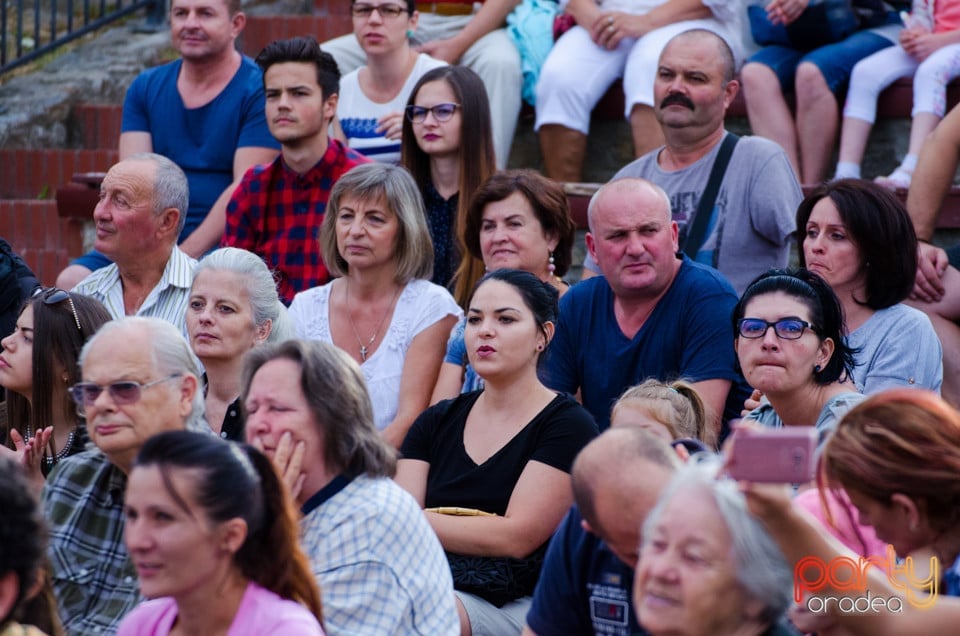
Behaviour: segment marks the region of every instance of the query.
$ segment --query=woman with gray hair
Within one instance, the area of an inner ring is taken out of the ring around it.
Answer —
[[[242,393],[248,442],[272,459],[288,485],[302,513],[301,541],[322,591],[325,624],[328,634],[401,634],[448,635],[457,633],[457,617],[450,573],[441,546],[416,503],[392,479],[396,465],[396,451],[388,445],[374,427],[373,410],[361,369],[347,353],[329,343],[292,340],[255,348],[246,355],[242,379]]]
[[[360,365],[373,401],[374,423],[388,442],[398,448],[416,416],[426,408],[440,369],[449,332],[462,312],[447,290],[429,281],[433,266],[433,249],[420,194],[412,177],[404,169],[383,164],[369,164],[356,167],[336,181],[320,231],[321,250],[330,273],[341,278],[297,294],[288,309],[298,337],[332,343],[348,353]]]
[[[247,250],[225,247],[212,252],[202,259],[195,270],[185,318],[191,348],[204,367],[204,397],[206,414],[212,430],[223,438],[238,441],[244,438],[239,399],[243,355],[251,348],[264,342],[277,342],[293,337],[293,331],[284,306],[279,299],[275,280],[263,260]]]
[[[634,604],[638,620],[651,635],[682,634],[693,636],[778,636],[798,633],[781,621],[792,597],[792,572],[779,548],[760,522],[751,515],[743,495],[732,480],[716,478],[721,463],[712,458],[703,462],[688,464],[679,470],[644,523],[639,561],[634,582]]]

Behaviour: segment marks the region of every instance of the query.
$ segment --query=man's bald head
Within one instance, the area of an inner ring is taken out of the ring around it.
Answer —
[[[724,85],[734,79],[736,75],[736,62],[734,54],[728,43],[721,37],[710,30],[698,28],[682,32],[670,39],[662,51],[660,60],[670,56],[677,47],[688,47],[692,45],[700,46],[711,45],[715,50],[716,60],[720,61]]]
[[[640,178],[623,178],[608,183],[601,187],[592,197],[588,206],[588,224],[591,232],[597,232],[596,222],[599,211],[627,200],[629,204],[662,211],[664,219],[669,221],[671,216],[671,207],[669,197],[661,187],[650,181]]]
[[[669,444],[642,429],[627,427],[609,429],[585,447],[577,457],[572,469],[572,482],[575,499],[588,530],[601,537],[621,560],[631,566],[636,564],[640,527],[679,463],[677,456]]]

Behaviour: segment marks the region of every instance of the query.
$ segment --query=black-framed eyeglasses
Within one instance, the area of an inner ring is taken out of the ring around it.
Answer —
[[[425,121],[427,114],[431,113],[438,122],[445,122],[451,119],[460,105],[455,103],[441,103],[429,108],[416,105],[408,105],[405,110],[406,118],[413,123],[420,123]]]
[[[134,403],[140,400],[142,391],[156,385],[182,376],[182,373],[173,373],[165,377],[142,384],[131,380],[114,382],[104,386],[90,382],[80,382],[69,388],[70,395],[80,408],[89,407],[97,400],[104,390],[107,390],[114,403],[118,405],[126,405]]]
[[[45,305],[55,305],[65,301],[68,302],[74,321],[78,330],[82,331],[82,329],[76,309],[72,299],[67,291],[55,287],[40,289],[35,292],[34,297],[41,297]]]
[[[397,18],[402,14],[407,12],[406,8],[400,5],[394,4],[370,5],[372,4],[354,4],[351,8],[351,13],[353,17],[366,19],[370,17],[375,10],[379,13],[382,18],[387,19]]]
[[[801,338],[806,329],[816,332],[816,328],[810,323],[799,318],[793,317],[787,317],[774,322],[770,322],[757,318],[744,318],[738,321],[738,331],[740,336],[750,339],[758,339],[764,337],[770,327],[773,327],[775,333],[778,338],[789,340],[795,340]]]

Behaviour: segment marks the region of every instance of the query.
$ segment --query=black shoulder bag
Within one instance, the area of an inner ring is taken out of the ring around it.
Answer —
[[[728,133],[723,141],[713,164],[706,187],[701,197],[693,219],[688,225],[685,241],[682,250],[690,259],[695,259],[706,237],[707,226],[712,215],[712,210],[715,204],[719,189],[734,149],[740,137],[732,133]]]

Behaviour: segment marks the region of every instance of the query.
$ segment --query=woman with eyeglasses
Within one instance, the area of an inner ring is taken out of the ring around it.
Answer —
[[[475,283],[483,275],[484,265],[478,258],[467,254],[462,237],[469,202],[473,194],[496,170],[488,95],[480,78],[470,69],[460,66],[448,66],[429,71],[416,84],[406,107],[402,130],[401,163],[414,177],[424,200],[434,251],[433,282],[443,286],[453,285],[453,295],[461,307],[465,305]]]
[[[748,383],[763,394],[765,401],[745,417],[770,427],[795,426],[817,426],[822,440],[844,413],[864,398],[850,382],[845,382],[853,369],[855,352],[846,343],[842,306],[827,283],[816,274],[801,269],[796,270],[771,270],[754,280],[748,287],[734,309],[735,348],[739,364]]]
[[[224,443],[208,435],[183,430],[162,432],[147,440],[137,455],[126,486],[124,536],[127,551],[137,571],[141,594],[149,599],[127,615],[119,625],[118,635],[219,634],[244,635],[321,636],[321,600],[306,556],[299,545],[296,511],[269,458],[250,446]]]
[[[417,51],[410,45],[411,34],[415,31],[419,17],[414,0],[353,0],[351,6],[354,34],[366,57],[367,64],[341,77],[337,110],[338,136],[352,148],[377,161],[398,165],[400,158],[400,143],[404,108],[416,82],[431,69],[446,66],[446,62]]]
[[[213,251],[201,260],[195,271],[185,318],[191,348],[204,367],[205,413],[212,430],[223,438],[238,441],[244,441],[243,426],[239,397],[243,355],[254,346],[266,342],[278,342],[294,337],[293,328],[287,317],[286,309],[279,299],[276,282],[263,260],[257,255],[242,249],[227,247]]]
[[[0,341],[0,385],[7,389],[6,409],[7,429],[4,435],[6,445],[1,452],[17,456],[35,479],[41,479],[63,458],[83,451],[88,438],[68,389],[81,379],[78,360],[83,344],[103,325],[112,318],[100,302],[92,298],[50,287],[39,292],[23,306],[12,334]]]

